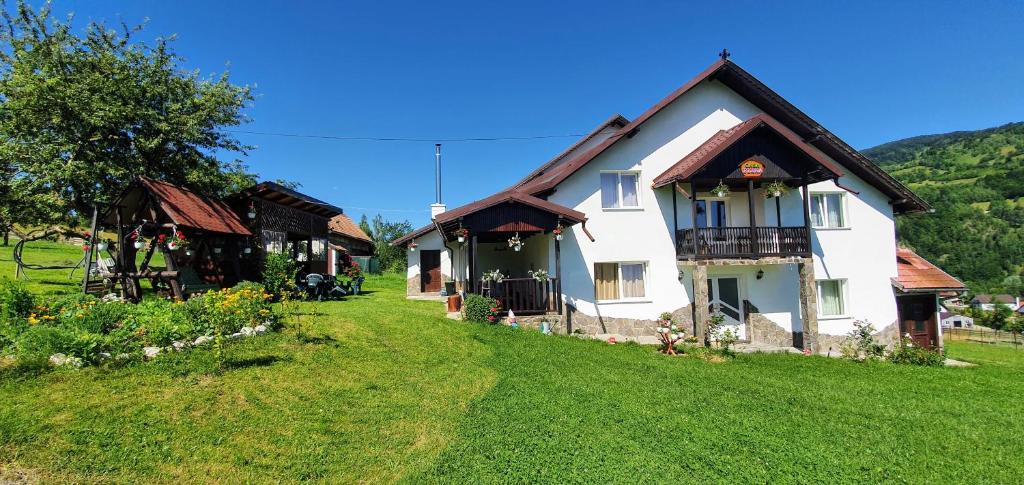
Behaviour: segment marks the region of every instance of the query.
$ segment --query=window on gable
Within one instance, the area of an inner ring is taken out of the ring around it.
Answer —
[[[645,278],[646,269],[645,263],[639,262],[630,263],[595,263],[595,296],[598,301],[611,301],[623,299],[634,299],[646,297]]]
[[[812,227],[817,228],[847,228],[847,222],[845,198],[845,194],[841,193],[812,193],[810,203],[810,211]]]
[[[640,207],[640,202],[638,184],[638,172],[601,172],[601,194],[602,208],[608,209],[623,208],[636,208]]]

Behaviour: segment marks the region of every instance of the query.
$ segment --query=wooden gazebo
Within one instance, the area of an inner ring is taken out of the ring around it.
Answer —
[[[141,296],[141,279],[149,279],[156,288],[166,287],[174,298],[184,299],[193,291],[233,285],[241,279],[244,260],[253,256],[253,233],[238,214],[224,201],[179,186],[145,177],[139,177],[103,214],[94,224],[88,259],[91,268],[94,260],[108,256],[115,262],[113,268],[103,268],[105,276],[120,284],[125,298],[138,302]],[[116,239],[106,249],[106,253],[94,256],[92,248],[97,248],[96,234],[101,227],[116,232]],[[168,244],[175,232],[180,232],[188,243],[175,248]],[[153,255],[158,250],[162,252],[166,268],[156,268],[151,265]],[[141,264],[137,264],[137,253],[146,251]]]

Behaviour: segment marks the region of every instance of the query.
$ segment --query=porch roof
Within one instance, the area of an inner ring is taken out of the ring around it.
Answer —
[[[893,279],[893,286],[903,292],[931,292],[941,290],[966,291],[964,284],[928,261],[911,250],[904,248],[897,248],[897,278]]]
[[[513,190],[507,190],[442,213],[436,216],[431,224],[420,228],[392,242],[393,246],[401,245],[437,229],[450,233],[462,225],[478,232],[528,232],[554,229],[552,222],[561,221],[565,227],[578,223],[584,223],[587,219],[584,213],[525,193]],[[493,213],[503,205],[529,209],[534,214],[546,214],[545,220],[541,221],[530,217],[530,213],[518,212]]]
[[[118,223],[114,210],[120,210],[125,224],[134,224],[138,219],[155,218],[154,223],[169,223],[184,228],[196,229],[207,232],[245,236],[251,236],[250,231],[235,212],[221,199],[201,194],[186,188],[147,177],[140,176],[129,190],[125,192],[104,216],[103,223],[109,225]]]
[[[787,170],[779,166],[784,160],[772,160],[764,155],[764,141],[751,143],[746,146],[740,146],[741,142],[760,130],[766,130],[774,144],[781,144],[790,150],[794,149],[812,164],[818,166],[811,170],[804,171],[809,183],[843,176],[843,170],[821,152],[784,125],[767,114],[761,113],[729,129],[720,131],[654,179],[653,186],[657,188],[676,182],[688,180],[704,171],[711,163],[722,157],[736,158],[739,162],[751,158],[764,162],[779,175],[787,174]],[[717,175],[711,178],[730,178]],[[735,163],[738,171],[739,163]],[[731,171],[731,166],[725,171]]]

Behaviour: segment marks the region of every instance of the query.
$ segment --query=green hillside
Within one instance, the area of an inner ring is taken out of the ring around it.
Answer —
[[[900,240],[969,284],[974,291],[1001,291],[1020,293],[1024,288],[1021,279],[1024,262],[1024,128],[1024,121],[989,129],[913,137],[884,144],[862,152],[934,206],[935,213],[901,216],[897,222]]]

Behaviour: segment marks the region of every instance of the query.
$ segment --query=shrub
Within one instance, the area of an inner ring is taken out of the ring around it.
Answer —
[[[888,360],[892,363],[939,367],[944,365],[945,357],[943,351],[931,350],[919,346],[915,346],[910,338],[904,338],[900,345],[896,346],[888,356]]]
[[[468,294],[463,305],[463,311],[464,319],[468,321],[497,323],[499,315],[499,307],[496,299],[474,294]]]
[[[87,362],[95,362],[102,347],[103,338],[99,335],[56,326],[38,325],[32,325],[19,335],[15,344],[18,357],[33,361],[45,360],[54,354],[61,353],[71,357],[75,357]]]
[[[266,258],[262,275],[264,288],[268,292],[276,299],[280,299],[284,293],[293,291],[295,279],[298,271],[298,266],[295,260],[283,253],[269,253]]]
[[[876,342],[873,335],[875,330],[872,324],[866,321],[856,320],[853,324],[854,328],[847,334],[847,338],[843,343],[840,350],[843,358],[856,361],[871,361],[883,358],[885,351],[885,346]]]
[[[5,278],[0,280],[0,323],[9,320],[27,317],[36,304],[34,297],[23,284]]]

